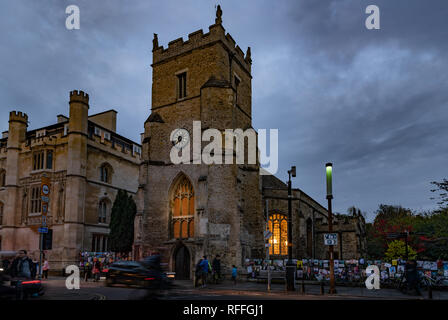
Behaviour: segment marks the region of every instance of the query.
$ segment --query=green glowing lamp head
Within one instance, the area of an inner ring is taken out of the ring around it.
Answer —
[[[326,166],[326,171],[327,189],[327,196],[332,196],[332,163],[327,163]]]

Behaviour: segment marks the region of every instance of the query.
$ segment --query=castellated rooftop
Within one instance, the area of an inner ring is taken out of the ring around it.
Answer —
[[[218,10],[217,14],[216,23],[210,26],[209,27],[209,32],[204,34],[202,29],[196,31],[188,35],[188,40],[184,41],[182,37],[174,40],[168,43],[168,48],[164,48],[163,46],[159,46],[158,41],[157,34],[154,34],[153,47],[153,65],[158,64],[177,56],[188,53],[196,49],[213,45],[217,43],[221,43],[227,51],[234,55],[234,56],[245,69],[250,73],[252,60],[251,59],[250,46],[247,50],[245,54],[228,32],[226,35]]]

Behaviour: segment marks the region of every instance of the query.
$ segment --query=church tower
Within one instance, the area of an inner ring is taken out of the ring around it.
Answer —
[[[259,164],[253,164],[222,164],[198,162],[198,154],[191,144],[200,139],[204,130],[214,128],[223,134],[226,129],[252,129],[251,82],[251,53],[249,47],[245,54],[222,25],[222,11],[219,5],[216,12],[215,24],[211,25],[207,34],[199,30],[188,35],[188,41],[179,38],[168,43],[168,48],[160,47],[156,33],[153,42],[153,59],[152,106],[151,113],[144,126],[142,161],[140,169],[137,216],[135,222],[135,250],[138,255],[143,256],[156,252],[160,253],[178,279],[191,279],[195,263],[206,254],[210,260],[217,254],[221,255],[223,267],[230,268],[232,264],[243,266],[245,258],[262,258],[264,249],[263,234],[263,216],[261,206],[261,193],[259,185]],[[190,145],[191,158],[189,163],[174,164],[171,158],[173,131],[183,130]],[[193,127],[193,121],[200,122],[200,129]],[[208,143],[201,142],[202,149]]]

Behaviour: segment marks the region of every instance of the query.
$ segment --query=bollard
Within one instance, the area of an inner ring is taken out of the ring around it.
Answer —
[[[432,290],[432,288],[431,284],[428,288],[428,299],[433,299]]]
[[[321,282],[320,293],[322,295],[324,295],[324,282],[323,281]]]

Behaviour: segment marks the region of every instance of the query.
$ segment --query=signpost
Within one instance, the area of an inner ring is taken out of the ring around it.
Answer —
[[[324,234],[324,244],[330,246],[330,245],[332,246],[337,245],[337,233],[328,233]]]
[[[39,245],[40,250],[39,273],[39,279],[42,279],[42,268],[43,248],[44,234],[48,233],[47,221],[47,217],[50,198],[49,199],[50,194],[50,190],[51,182],[50,178],[47,177],[44,173],[41,179],[41,211],[42,215],[41,226],[38,230],[39,234],[40,242],[40,247]]]

